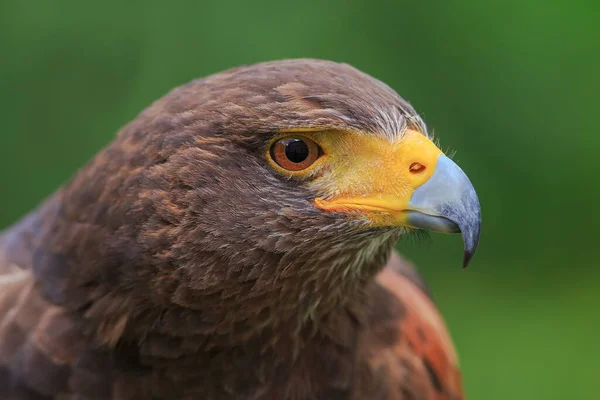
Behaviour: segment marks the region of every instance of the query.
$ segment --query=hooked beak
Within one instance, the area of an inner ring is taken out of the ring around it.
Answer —
[[[463,268],[468,265],[477,247],[479,241],[481,225],[481,211],[479,201],[471,182],[461,168],[442,153],[438,159],[435,171],[431,178],[413,192],[409,202],[409,207],[406,211],[406,219],[410,226],[445,233],[461,233],[464,245],[464,251]]]
[[[366,215],[375,226],[405,226],[445,233],[461,233],[464,245],[463,268],[468,265],[478,245],[481,226],[481,213],[479,201],[471,182],[459,166],[446,156],[425,136],[417,132],[409,131],[400,142],[392,145],[381,145],[380,163],[376,168],[370,169],[373,162],[365,162],[359,166],[362,185],[357,185],[356,192],[331,199],[315,198],[315,205],[324,210]],[[369,186],[364,182],[377,181],[377,190],[368,191]]]

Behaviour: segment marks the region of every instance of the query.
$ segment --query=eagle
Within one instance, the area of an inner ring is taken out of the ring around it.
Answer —
[[[426,231],[462,234],[466,267],[479,241],[481,218],[479,200],[466,174],[435,145],[415,109],[387,85],[347,64],[311,59],[292,59],[239,67],[183,84],[152,104],[119,131],[115,139],[37,208],[0,234],[0,400],[274,399],[462,400],[464,396],[457,356],[443,320],[415,268],[393,249],[401,236]]]

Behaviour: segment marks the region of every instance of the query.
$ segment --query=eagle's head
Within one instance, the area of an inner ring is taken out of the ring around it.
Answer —
[[[168,93],[121,130],[117,138],[58,193],[46,214],[52,216],[40,241],[44,250],[35,262],[38,275],[59,268],[66,269],[58,276],[69,276],[67,283],[47,289],[48,295],[65,304],[68,297],[89,299],[118,294],[128,303],[140,305],[137,320],[182,329],[229,334],[234,330],[248,332],[248,326],[261,329],[276,321],[316,319],[359,293],[382,266],[399,236],[414,229],[463,233],[466,267],[478,243],[480,228],[480,206],[474,190],[465,173],[431,141],[424,124],[412,107],[388,86],[350,66],[326,61],[299,59],[264,63],[237,68],[188,83]],[[200,320],[194,319],[190,310],[202,310]]]

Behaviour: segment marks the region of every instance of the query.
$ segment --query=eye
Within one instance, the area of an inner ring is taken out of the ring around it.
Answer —
[[[305,138],[286,138],[276,141],[271,147],[270,152],[272,159],[281,167],[290,171],[300,171],[305,169],[312,165],[320,156],[322,152],[319,146],[312,140]]]

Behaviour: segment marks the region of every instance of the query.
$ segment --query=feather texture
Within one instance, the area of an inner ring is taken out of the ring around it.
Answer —
[[[349,337],[338,340],[357,345],[333,351],[326,346],[298,360],[284,389],[278,386],[274,376],[265,371],[255,371],[261,388],[254,391],[253,399],[285,398],[295,386],[299,391],[289,398],[311,398],[321,390],[306,385],[309,370],[321,369],[321,384],[329,388],[328,398],[405,400],[410,399],[462,400],[461,378],[455,353],[444,324],[413,267],[394,253],[369,290],[369,296],[366,325],[360,329],[357,324],[338,323],[337,328],[343,328]],[[66,310],[50,303],[42,297],[28,266],[19,266],[2,259],[0,263],[0,399],[112,399],[183,398],[176,391],[160,390],[173,372],[163,371],[164,377],[147,370],[141,358],[163,358],[182,362],[176,370],[187,367],[185,344],[181,341],[149,336],[136,351],[130,365],[117,366],[114,349],[87,340]],[[260,363],[248,359],[240,368],[256,368]],[[202,393],[202,388],[190,392]],[[204,370],[196,374],[200,379]],[[165,397],[156,397],[161,391]],[[231,398],[246,398],[241,395]]]

